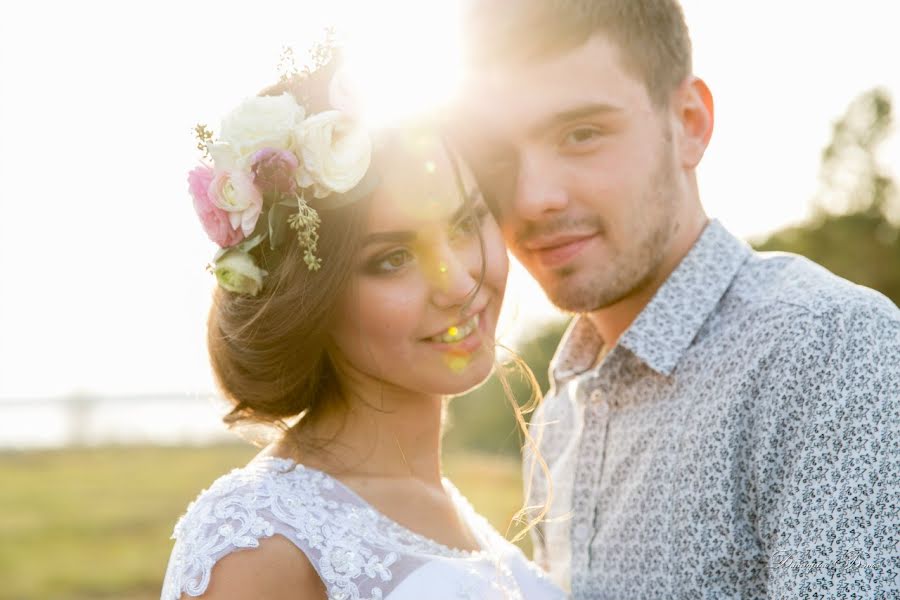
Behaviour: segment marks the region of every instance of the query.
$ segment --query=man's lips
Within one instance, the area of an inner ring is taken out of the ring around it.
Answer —
[[[522,244],[523,248],[535,257],[540,264],[549,268],[560,267],[572,259],[595,237],[595,233],[572,234],[543,238],[537,238]]]
[[[526,240],[520,244],[525,250],[534,251],[548,250],[567,245],[576,241],[595,236],[595,232],[576,232],[571,233],[543,236],[536,236]]]

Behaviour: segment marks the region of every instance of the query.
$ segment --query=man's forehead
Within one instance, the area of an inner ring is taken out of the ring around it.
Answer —
[[[477,135],[484,137],[491,135],[503,137],[522,133],[553,114],[575,111],[586,106],[607,106],[629,110],[650,103],[643,83],[622,65],[617,47],[604,36],[595,36],[582,45],[559,54],[529,63],[484,66],[467,72],[463,97],[460,126],[474,128]]]

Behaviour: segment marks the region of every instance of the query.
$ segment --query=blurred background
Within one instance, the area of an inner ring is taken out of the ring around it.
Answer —
[[[453,3],[331,1],[228,3],[201,0],[182,4],[36,1],[0,7],[0,581],[0,598],[157,598],[171,543],[171,529],[190,501],[219,475],[250,460],[257,450],[224,429],[204,350],[205,322],[213,280],[203,269],[215,250],[200,228],[187,193],[186,174],[199,158],[191,132],[198,121],[213,126],[240,100],[276,79],[283,46],[306,50],[335,24],[377,65],[386,115],[404,103],[431,101],[449,89],[455,77]],[[683,0],[695,50],[695,70],[712,88],[717,106],[716,132],[698,175],[707,212],[759,249],[801,253],[854,282],[877,289],[900,304],[900,201],[895,181],[900,145],[892,130],[894,101],[900,92],[895,6],[882,1],[788,3],[766,0],[745,4]],[[521,503],[518,454],[521,441],[499,383],[494,381],[453,402],[445,446],[447,473],[502,532]],[[545,390],[547,364],[568,318],[549,306],[538,287],[515,265],[502,321],[502,340],[528,362]],[[524,382],[513,379],[519,399],[528,400]]]

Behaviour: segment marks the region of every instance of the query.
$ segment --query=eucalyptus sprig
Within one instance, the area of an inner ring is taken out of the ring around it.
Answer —
[[[197,149],[203,152],[203,158],[209,158],[209,146],[213,140],[213,133],[205,124],[199,123],[194,127],[194,134],[198,141]]]
[[[298,212],[288,218],[289,225],[297,234],[298,243],[304,250],[304,260],[310,271],[317,271],[321,266],[321,261],[315,254],[319,237],[318,230],[321,220],[317,211],[308,205],[302,196],[297,196]]]
[[[279,82],[286,83],[294,80],[300,74],[300,70],[298,69],[293,47],[289,46],[284,46],[278,62]]]

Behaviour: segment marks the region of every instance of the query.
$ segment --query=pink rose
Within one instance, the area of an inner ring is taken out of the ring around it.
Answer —
[[[223,248],[232,246],[242,241],[245,234],[240,230],[232,227],[229,217],[229,213],[221,209],[215,205],[209,195],[209,189],[215,173],[211,167],[199,166],[188,173],[189,191],[193,199],[194,208],[206,233],[213,242]]]
[[[253,183],[251,175],[241,170],[232,171],[215,171],[207,193],[215,206],[227,213],[232,229],[241,229],[245,237],[250,235],[254,229],[262,209],[263,201],[262,196]]]
[[[273,148],[265,148],[256,152],[251,159],[251,170],[254,184],[263,195],[278,194],[289,194],[295,191],[296,186],[295,179],[295,173],[299,165],[299,161],[292,151]]]

